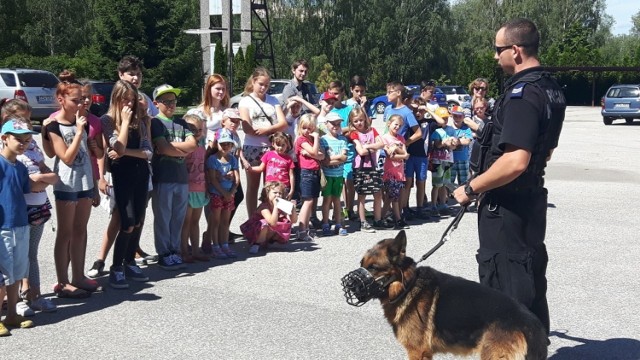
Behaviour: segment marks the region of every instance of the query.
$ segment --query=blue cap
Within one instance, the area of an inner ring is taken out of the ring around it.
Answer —
[[[2,134],[39,134],[36,132],[31,130],[26,122],[18,119],[9,119],[2,127]]]

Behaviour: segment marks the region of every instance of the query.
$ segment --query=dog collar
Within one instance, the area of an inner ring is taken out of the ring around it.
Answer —
[[[389,304],[394,304],[403,299],[408,294],[415,284],[417,280],[418,276],[417,275],[412,278],[411,283],[406,286],[405,285],[403,281],[402,283],[404,288],[403,292],[394,299],[389,301],[391,303]],[[391,281],[389,284],[390,285]]]

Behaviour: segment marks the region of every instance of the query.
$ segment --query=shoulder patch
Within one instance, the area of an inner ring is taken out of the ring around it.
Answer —
[[[513,99],[518,99],[523,97],[523,90],[527,83],[525,82],[520,82],[522,83],[517,83],[513,88],[511,92],[510,98]]]

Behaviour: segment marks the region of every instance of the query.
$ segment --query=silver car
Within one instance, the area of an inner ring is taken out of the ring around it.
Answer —
[[[58,110],[59,106],[55,96],[56,88],[59,82],[58,78],[50,72],[42,70],[24,69],[17,68],[13,69],[0,68],[0,98],[19,99],[26,101],[32,108],[31,119],[40,120],[47,118],[52,113]]]
[[[278,101],[282,101],[282,93],[285,86],[292,80],[288,79],[272,79],[270,82],[270,87],[267,93],[275,97]],[[230,107],[237,108],[238,104],[244,95],[241,93],[230,98]],[[313,103],[317,103],[318,99],[316,85],[310,82],[304,81],[311,87],[309,88],[314,100]]]

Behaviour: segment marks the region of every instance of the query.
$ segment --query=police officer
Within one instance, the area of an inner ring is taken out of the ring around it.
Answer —
[[[463,186],[456,189],[453,195],[460,204],[468,204],[472,198],[481,195],[478,210],[479,248],[476,258],[478,262],[480,282],[508,294],[528,307],[541,321],[548,334],[550,325],[546,293],[547,289],[546,270],[548,258],[544,242],[546,226],[547,196],[543,178],[545,166],[558,142],[566,106],[565,99],[560,87],[550,75],[542,70],[538,58],[539,34],[534,23],[526,19],[516,19],[508,22],[500,28],[495,37],[495,58],[504,71],[512,76],[505,84],[505,91],[495,104],[492,119],[485,127],[473,152],[471,163],[477,166],[478,175]]]

